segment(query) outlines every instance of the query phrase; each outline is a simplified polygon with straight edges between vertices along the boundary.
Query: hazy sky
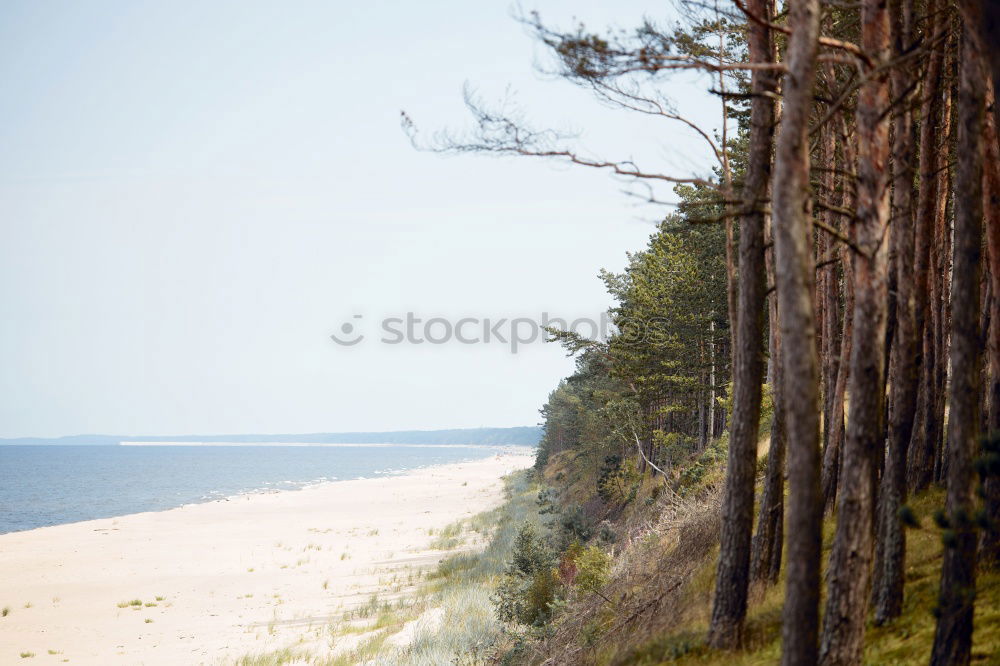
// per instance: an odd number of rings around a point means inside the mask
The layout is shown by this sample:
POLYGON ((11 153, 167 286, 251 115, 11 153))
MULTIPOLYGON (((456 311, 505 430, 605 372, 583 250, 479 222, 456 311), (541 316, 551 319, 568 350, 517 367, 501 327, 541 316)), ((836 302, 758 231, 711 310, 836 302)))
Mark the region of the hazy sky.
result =
MULTIPOLYGON (((523 159, 441 156, 414 151, 398 125, 402 108, 427 132, 469 124, 460 94, 467 81, 486 99, 501 98, 508 85, 533 124, 579 130, 585 147, 608 157, 639 157, 652 169, 705 173, 709 162, 699 144, 674 126, 609 110, 572 85, 537 72, 547 55, 512 18, 509 0, 406 2, 7 1, 0 5, 0 420, 0 436, 54 436, 80 433, 159 434, 326 431, 529 425, 557 380, 573 367, 557 345, 529 344, 514 354, 504 344, 382 345, 379 321, 386 316, 449 317, 597 317, 610 303, 596 272, 623 267, 626 251, 642 248, 659 211, 638 207, 620 192, 627 184, 601 173, 523 159), (332 343, 345 321, 366 338, 350 348, 332 343)), ((661 3, 537 0, 524 6, 559 24, 630 25, 661 3)), ((670 90, 684 109, 704 119, 717 116, 717 103, 688 84, 670 90)))

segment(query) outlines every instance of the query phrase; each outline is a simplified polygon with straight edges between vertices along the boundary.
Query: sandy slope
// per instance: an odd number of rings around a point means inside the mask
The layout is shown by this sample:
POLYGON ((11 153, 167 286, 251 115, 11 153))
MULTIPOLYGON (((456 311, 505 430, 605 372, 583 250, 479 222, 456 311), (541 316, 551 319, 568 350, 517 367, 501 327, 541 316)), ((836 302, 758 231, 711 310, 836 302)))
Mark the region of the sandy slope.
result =
POLYGON ((475 462, 433 467, 397 477, 331 483, 298 491, 252 495, 161 512, 146 513, 0 535, 0 606, 10 607, 8 616, 0 618, 0 663, 40 664, 69 662, 75 664, 220 664, 242 656, 303 642, 322 650, 332 649, 328 624, 341 622, 344 609, 364 605, 377 592, 381 600, 404 592, 411 573, 435 564, 442 553, 427 549, 433 537, 427 533, 500 502, 503 474, 532 464, 528 456, 508 455, 475 462), (144 605, 118 607, 137 598, 144 605), (34 652, 35 658, 20 659, 21 652, 34 652))

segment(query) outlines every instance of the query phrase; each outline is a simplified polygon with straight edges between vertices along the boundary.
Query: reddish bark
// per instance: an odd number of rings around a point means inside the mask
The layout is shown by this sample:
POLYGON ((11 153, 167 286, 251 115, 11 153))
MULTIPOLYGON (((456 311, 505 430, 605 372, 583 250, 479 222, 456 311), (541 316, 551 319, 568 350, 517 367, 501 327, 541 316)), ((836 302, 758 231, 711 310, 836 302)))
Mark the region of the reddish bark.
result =
MULTIPOLYGON (((751 87, 755 95, 751 103, 749 159, 742 200, 743 214, 740 221, 738 297, 733 365, 733 413, 723 505, 726 518, 722 525, 714 602, 708 637, 709 644, 717 648, 733 649, 741 644, 748 594, 757 446, 764 364, 763 325, 766 292, 764 245, 764 210, 771 170, 771 148, 774 129, 774 104, 772 96, 778 84, 772 69, 757 69, 752 73, 751 87)), ((749 21, 749 54, 751 62, 772 62, 774 50, 770 30, 760 23, 749 21)), ((769 22, 772 13, 769 0, 748 0, 748 12, 769 22)))
POLYGON ((811 208, 809 196, 809 162, 808 127, 814 85, 819 26, 819 0, 801 0, 791 4, 788 25, 791 30, 786 57, 788 71, 783 80, 783 115, 776 143, 773 192, 773 222, 785 397, 784 413, 788 437, 788 474, 789 478, 786 598, 783 610, 782 663, 788 666, 815 663, 817 654, 822 509, 819 476, 819 376, 812 295, 814 275, 811 247, 811 208))
MULTIPOLYGON (((857 114, 858 157, 858 183, 857 206, 853 235, 860 250, 854 261, 855 291, 854 332, 849 383, 850 410, 841 471, 836 532, 829 563, 828 592, 819 663, 823 665, 860 663, 870 590, 875 502, 875 456, 881 452, 884 397, 884 346, 886 337, 888 289, 888 245, 886 237, 889 219, 889 127, 886 112, 889 108, 889 85, 887 73, 872 67, 859 94, 857 114)), ((862 48, 877 63, 886 61, 889 44, 889 14, 881 0, 862 1, 862 48)))

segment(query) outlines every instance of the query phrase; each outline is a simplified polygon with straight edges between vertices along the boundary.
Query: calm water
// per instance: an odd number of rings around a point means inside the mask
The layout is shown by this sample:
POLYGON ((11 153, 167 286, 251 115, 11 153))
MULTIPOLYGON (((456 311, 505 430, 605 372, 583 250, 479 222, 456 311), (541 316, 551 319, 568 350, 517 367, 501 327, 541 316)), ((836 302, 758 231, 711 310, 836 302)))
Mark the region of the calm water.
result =
POLYGON ((507 447, 467 446, 363 446, 339 447, 301 446, 7 446, 0 446, 0 533, 152 510, 162 510, 248 492, 299 488, 315 482, 384 476, 423 466, 479 459, 494 455, 507 447))

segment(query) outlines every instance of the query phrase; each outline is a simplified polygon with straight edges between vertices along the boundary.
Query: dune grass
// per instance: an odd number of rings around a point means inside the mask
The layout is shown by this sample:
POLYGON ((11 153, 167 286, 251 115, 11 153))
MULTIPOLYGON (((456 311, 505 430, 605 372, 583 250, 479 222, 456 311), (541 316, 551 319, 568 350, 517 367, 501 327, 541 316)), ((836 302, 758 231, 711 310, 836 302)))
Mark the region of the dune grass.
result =
POLYGON ((236 666, 287 666, 302 664, 313 666, 346 666, 360 664, 371 666, 423 666, 431 664, 477 663, 477 656, 485 656, 502 636, 502 628, 495 619, 491 597, 493 587, 510 559, 515 536, 524 522, 532 522, 542 530, 535 500, 538 490, 527 470, 505 476, 505 501, 501 506, 445 528, 438 533, 437 539, 458 540, 471 530, 487 543, 483 550, 457 553, 445 558, 424 580, 414 596, 393 601, 383 600, 374 594, 364 605, 343 613, 340 626, 328 625, 333 642, 337 637, 359 632, 369 634, 356 647, 332 656, 317 656, 314 651, 293 647, 241 657, 236 666), (418 621, 412 643, 404 647, 388 644, 387 640, 412 621, 418 621), (421 626, 419 621, 432 608, 441 620, 421 626), (368 620, 362 627, 355 624, 360 620, 368 620))
MULTIPOLYGON (((437 534, 430 544, 431 548, 437 550, 452 550, 465 543, 464 535, 463 537, 465 521, 458 521, 447 526, 437 533, 437 534)), ((434 530, 427 530, 430 535, 434 530)))
MULTIPOLYGON (((428 606, 439 609, 440 621, 431 626, 418 626, 412 642, 407 647, 382 650, 371 663, 381 665, 415 666, 429 664, 476 663, 477 657, 485 657, 503 636, 503 628, 494 615, 492 591, 510 559, 516 534, 525 522, 532 522, 539 530, 543 529, 536 501, 538 488, 527 469, 505 477, 505 502, 496 508, 463 521, 461 525, 488 538, 485 548, 479 551, 457 553, 447 558, 428 577, 423 591, 428 597, 428 606)), ((446 528, 441 534, 448 538, 456 537, 455 528, 446 528)))

